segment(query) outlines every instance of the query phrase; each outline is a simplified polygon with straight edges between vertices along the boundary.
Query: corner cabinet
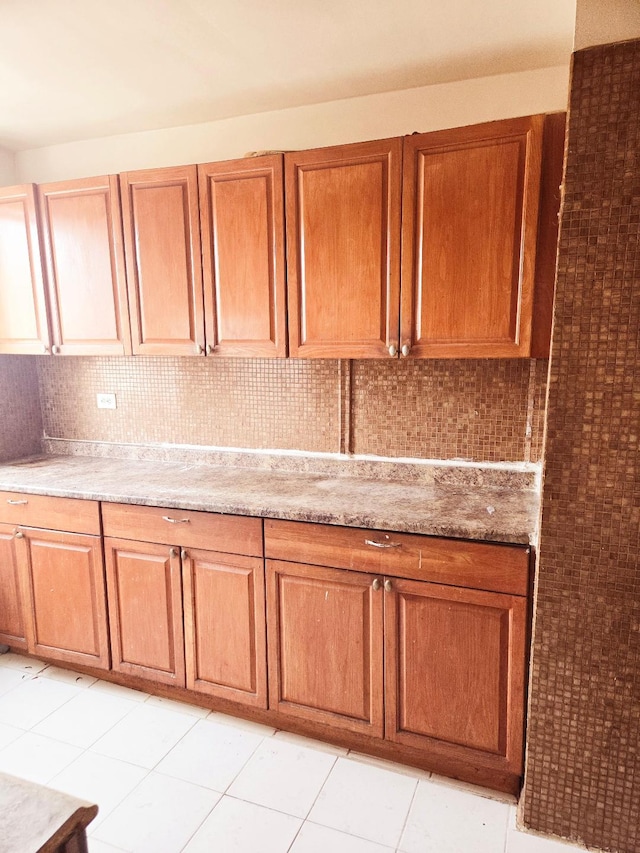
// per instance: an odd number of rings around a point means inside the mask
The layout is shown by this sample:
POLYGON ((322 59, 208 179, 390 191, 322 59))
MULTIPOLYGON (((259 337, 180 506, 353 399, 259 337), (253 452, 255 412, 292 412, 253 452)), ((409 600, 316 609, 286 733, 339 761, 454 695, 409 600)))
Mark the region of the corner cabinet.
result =
POLYGON ((49 351, 51 343, 49 331, 35 191, 34 185, 22 185, 0 189, 0 353, 31 354, 41 354, 49 351))

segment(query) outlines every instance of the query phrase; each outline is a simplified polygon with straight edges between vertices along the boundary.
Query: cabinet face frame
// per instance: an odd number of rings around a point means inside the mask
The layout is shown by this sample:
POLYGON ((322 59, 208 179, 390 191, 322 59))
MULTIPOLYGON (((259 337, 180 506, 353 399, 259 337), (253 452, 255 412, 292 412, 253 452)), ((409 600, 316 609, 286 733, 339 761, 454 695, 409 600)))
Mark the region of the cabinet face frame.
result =
POLYGON ((283 357, 287 355, 283 162, 282 154, 198 165, 202 246, 207 355, 245 357, 283 357), (247 316, 258 326, 265 306, 269 332, 261 337, 243 333, 247 316), (235 331, 226 336, 224 330, 228 324, 235 331), (239 305, 238 285, 245 294, 239 305), (233 274, 229 272, 233 254, 233 274))
MULTIPOLYGON (((526 686, 527 599, 524 597, 445 586, 426 582, 392 578, 390 591, 385 591, 385 681, 386 715, 385 735, 387 739, 402 745, 425 751, 456 763, 471 763, 505 773, 521 775, 523 768, 523 747, 526 686), (497 741, 493 747, 465 744, 464 738, 472 739, 462 726, 457 734, 453 735, 453 727, 447 722, 450 731, 441 738, 403 728, 403 716, 407 707, 409 688, 404 679, 406 662, 415 648, 411 638, 403 635, 403 605, 411 599, 438 602, 442 607, 475 609, 478 615, 485 611, 498 625, 499 661, 491 663, 499 672, 499 706, 488 710, 495 716, 492 723, 498 729, 491 734, 497 741)), ((473 649, 465 648, 461 637, 459 654, 445 666, 451 679, 458 679, 462 690, 473 675, 469 670, 473 649)), ((432 659, 443 652, 434 646, 430 653, 432 659)), ((459 651, 445 644, 449 655, 459 651)), ((445 669, 444 664, 435 663, 435 671, 445 669)))
POLYGON ((29 653, 54 658, 61 661, 105 669, 109 669, 110 662, 105 581, 101 538, 97 536, 23 527, 18 529, 22 535, 16 547, 24 587, 26 613, 25 628, 29 653), (87 560, 87 576, 82 578, 83 586, 79 592, 83 604, 89 600, 91 613, 87 613, 79 603, 68 605, 73 591, 67 584, 63 594, 60 587, 60 600, 65 605, 59 614, 53 614, 54 621, 72 619, 72 614, 92 624, 85 634, 91 633, 93 649, 70 649, 65 646, 45 643, 39 624, 37 582, 34 574, 35 564, 32 547, 39 544, 45 545, 64 557, 64 551, 85 553, 87 560))
POLYGON ((27 645, 25 625, 25 607, 23 587, 23 580, 16 551, 15 526, 11 524, 0 523, 0 644, 4 644, 27 651, 27 645))
POLYGON ((120 180, 128 290, 131 320, 132 353, 142 355, 203 355, 205 342, 201 247, 198 196, 197 166, 189 166, 126 172, 120 174, 120 180), (145 283, 141 279, 141 260, 150 264, 153 275, 165 275, 155 267, 156 251, 161 244, 169 247, 184 260, 184 270, 176 270, 177 281, 182 272, 186 279, 180 283, 181 293, 172 295, 187 319, 188 333, 186 337, 176 338, 171 335, 153 340, 145 340, 145 318, 151 309, 165 321, 176 309, 176 305, 171 303, 145 305, 143 294, 145 283), (168 211, 151 205, 143 226, 150 228, 147 236, 153 245, 142 245, 140 230, 141 224, 135 200, 147 191, 174 189, 181 194, 180 206, 184 220, 184 233, 176 236, 181 245, 172 244, 167 230, 171 223, 168 211))
MULTIPOLYGON (((12 333, 6 338, 0 338, 0 354, 42 354, 50 351, 51 341, 48 317, 48 309, 45 291, 45 278, 41 248, 37 207, 34 184, 28 184, 0 189, 0 229, 7 227, 4 221, 5 211, 11 206, 18 205, 21 209, 21 222, 18 227, 25 252, 21 257, 16 257, 13 262, 21 265, 22 278, 24 283, 22 294, 27 303, 21 307, 27 318, 27 322, 31 323, 35 334, 29 337, 18 336, 12 333)), ((10 220, 13 228, 16 227, 14 215, 10 220)))
MULTIPOLYGON (((295 357, 352 358, 389 358, 392 344, 397 350, 399 322, 402 138, 387 139, 285 154, 285 190, 287 245, 287 273, 289 324, 289 353, 295 357), (338 300, 315 298, 327 325, 337 327, 338 318, 346 314, 348 318, 362 309, 365 284, 371 292, 375 292, 380 314, 377 334, 364 339, 342 341, 337 332, 334 339, 310 340, 307 331, 310 309, 310 302, 307 266, 310 249, 316 256, 313 260, 316 270, 335 269, 335 277, 340 275, 339 266, 341 259, 332 257, 333 245, 322 246, 306 224, 307 210, 317 223, 331 223, 331 215, 308 196, 306 186, 307 177, 334 174, 321 189, 330 198, 338 199, 341 189, 338 174, 340 169, 379 167, 381 174, 377 195, 381 219, 377 251, 364 250, 357 239, 364 222, 362 197, 343 196, 340 211, 345 220, 337 231, 354 231, 355 247, 379 264, 380 278, 376 283, 367 280, 367 270, 361 268, 349 282, 341 280, 336 284, 341 292, 350 287, 360 294, 360 301, 352 305, 353 311, 338 300)), ((319 239, 345 239, 334 235, 323 234, 319 239)))
POLYGON ((228 554, 204 550, 189 549, 182 552, 186 672, 186 683, 188 689, 258 708, 267 709, 267 664, 265 610, 264 566, 262 558, 228 554), (219 597, 206 598, 212 590, 200 591, 201 571, 203 567, 206 573, 217 576, 219 597), (219 677, 206 677, 207 653, 218 657, 213 662, 219 677), (239 624, 224 636, 224 624, 234 613, 239 624), (224 614, 231 603, 240 609, 224 614), (208 617, 213 624, 211 634, 206 631, 208 617), (218 646, 206 648, 208 638, 218 646), (201 613, 206 613, 203 627, 199 619, 201 613), (216 630, 216 622, 219 618, 223 625, 216 630), (232 647, 235 640, 240 648, 232 647), (227 596, 222 590, 226 586, 227 596))
POLYGON ((402 285, 401 327, 400 344, 410 346, 410 357, 464 358, 498 357, 528 357, 531 351, 539 198, 541 179, 544 114, 404 137, 402 285), (463 281, 440 283, 422 281, 423 259, 433 257, 433 252, 423 240, 424 217, 428 212, 422 193, 423 169, 430 155, 439 156, 477 150, 494 145, 497 152, 502 145, 518 145, 517 187, 508 187, 514 194, 515 227, 511 263, 510 332, 506 339, 482 338, 478 334, 471 340, 451 335, 432 340, 420 333, 421 304, 427 287, 440 294, 439 301, 446 300, 451 286, 456 285, 456 296, 451 302, 451 311, 464 300, 464 288, 473 288, 475 268, 469 267, 463 281))
MULTIPOLYGON (((117 175, 38 185, 38 195, 50 305, 53 343, 60 355, 131 355, 130 324, 126 285, 121 206, 117 175), (100 271, 104 281, 108 281, 107 292, 102 295, 102 307, 109 302, 108 314, 113 323, 114 336, 109 339, 87 337, 73 340, 65 335, 65 324, 63 290, 67 301, 77 301, 77 294, 85 287, 95 288, 95 279, 83 280, 78 277, 83 271, 89 277, 88 270, 96 256, 96 248, 108 253, 109 268, 100 271), (76 256, 67 259, 64 278, 59 266, 58 252, 65 253, 64 239, 66 235, 62 234, 62 244, 57 243, 57 215, 54 202, 61 199, 67 200, 67 214, 83 220, 83 225, 88 226, 87 217, 81 209, 71 210, 74 199, 79 204, 90 196, 104 201, 104 221, 97 218, 92 223, 94 232, 84 235, 89 239, 79 252, 77 231, 74 235, 76 256), (81 255, 84 270, 76 268, 77 260, 81 255)), ((91 319, 85 314, 84 321, 90 331, 91 319)))

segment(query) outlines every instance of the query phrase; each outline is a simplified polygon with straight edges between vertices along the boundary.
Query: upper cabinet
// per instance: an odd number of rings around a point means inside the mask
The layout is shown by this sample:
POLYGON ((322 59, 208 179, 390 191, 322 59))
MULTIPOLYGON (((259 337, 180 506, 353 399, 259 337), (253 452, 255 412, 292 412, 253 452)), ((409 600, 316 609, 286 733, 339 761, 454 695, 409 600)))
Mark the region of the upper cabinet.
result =
POLYGON ((397 351, 400 273, 400 227, 402 139, 393 139, 286 154, 285 161, 289 326, 290 355, 295 356, 338 358, 383 357, 397 351))
POLYGON ((451 357, 502 357, 529 356, 531 347, 537 234, 542 160, 544 115, 406 137, 404 142, 401 349, 414 356, 451 357))
POLYGON ((35 192, 33 184, 0 189, 0 353, 22 353, 41 354, 49 350, 50 342, 35 198, 35 192))
POLYGON ((201 165, 198 169, 203 259, 205 320, 207 353, 217 355, 269 357, 286 355, 286 330, 283 173, 281 154, 201 165))
POLYGON ((125 172, 120 176, 129 298, 132 318, 132 346, 134 354, 192 355, 205 352, 201 254, 197 178, 196 166, 125 172))
POLYGON ((95 178, 41 185, 38 189, 51 314, 51 324, 54 353, 85 355, 114 355, 131 354, 131 349, 122 237, 122 226, 117 176, 95 178))

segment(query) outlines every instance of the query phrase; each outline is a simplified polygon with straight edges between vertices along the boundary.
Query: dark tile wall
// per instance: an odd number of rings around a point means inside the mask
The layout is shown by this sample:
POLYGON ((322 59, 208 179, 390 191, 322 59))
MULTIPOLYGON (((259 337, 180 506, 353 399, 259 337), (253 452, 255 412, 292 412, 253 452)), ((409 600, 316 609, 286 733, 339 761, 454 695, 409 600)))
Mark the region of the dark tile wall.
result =
POLYGON ((542 528, 535 622, 531 703, 523 816, 526 825, 600 848, 637 853, 640 849, 640 269, 640 40, 584 50, 574 55, 567 155, 550 378, 542 528))
POLYGON ((38 453, 40 449, 42 430, 42 422, 38 394, 38 382, 35 358, 23 356, 1 356, 0 361, 0 461, 8 460, 38 453))

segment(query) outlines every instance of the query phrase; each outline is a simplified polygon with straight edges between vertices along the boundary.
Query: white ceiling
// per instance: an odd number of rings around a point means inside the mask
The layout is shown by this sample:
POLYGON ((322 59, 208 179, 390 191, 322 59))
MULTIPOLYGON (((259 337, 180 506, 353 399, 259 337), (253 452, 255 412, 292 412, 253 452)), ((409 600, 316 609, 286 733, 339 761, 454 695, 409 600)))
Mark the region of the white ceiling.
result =
POLYGON ((100 0, 0 0, 0 146, 18 150, 113 134, 175 126, 379 92, 568 63, 572 48, 576 0, 299 0, 100 0))

